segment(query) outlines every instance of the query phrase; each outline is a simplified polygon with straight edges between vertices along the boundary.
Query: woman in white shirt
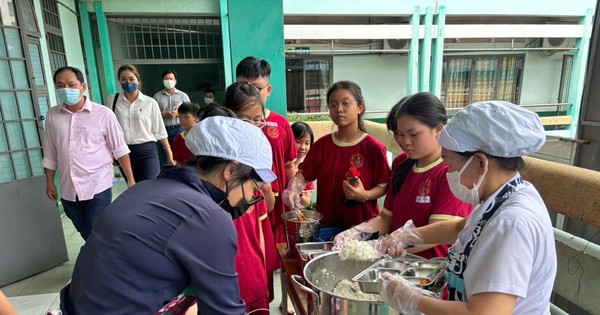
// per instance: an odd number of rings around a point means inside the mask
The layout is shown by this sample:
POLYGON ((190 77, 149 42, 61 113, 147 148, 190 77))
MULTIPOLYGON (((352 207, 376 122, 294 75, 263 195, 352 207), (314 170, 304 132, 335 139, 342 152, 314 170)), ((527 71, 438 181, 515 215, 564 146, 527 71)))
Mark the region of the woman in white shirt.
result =
POLYGON ((166 130, 158 103, 151 97, 145 95, 140 91, 141 81, 138 70, 132 65, 123 65, 118 70, 117 76, 124 93, 117 94, 118 100, 114 101, 114 94, 109 101, 123 130, 126 142, 131 152, 130 156, 133 173, 136 182, 156 178, 160 171, 159 159, 156 144, 159 140, 167 154, 167 162, 174 165, 172 154, 168 141, 166 130))
POLYGON ((438 138, 442 151, 442 157, 448 166, 448 180, 451 191, 457 198, 476 205, 471 215, 464 219, 439 222, 424 227, 394 231, 383 243, 382 249, 393 255, 399 255, 408 244, 439 244, 455 242, 448 255, 448 284, 450 301, 444 301, 425 296, 423 291, 404 279, 384 274, 382 296, 391 306, 405 314, 412 314, 417 310, 425 314, 537 314, 550 315, 549 303, 557 268, 557 263, 552 224, 548 212, 541 197, 533 185, 522 179, 519 172, 526 166, 522 156, 532 154, 541 148, 546 138, 543 126, 537 114, 517 105, 502 101, 486 101, 472 104, 458 112, 444 128, 438 138))

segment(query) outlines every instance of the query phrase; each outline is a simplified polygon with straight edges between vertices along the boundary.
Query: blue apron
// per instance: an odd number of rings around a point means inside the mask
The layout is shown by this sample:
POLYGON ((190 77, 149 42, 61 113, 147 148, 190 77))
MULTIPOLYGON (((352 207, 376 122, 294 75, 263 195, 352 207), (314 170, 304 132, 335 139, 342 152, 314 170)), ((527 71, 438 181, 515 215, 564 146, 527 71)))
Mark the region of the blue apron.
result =
POLYGON ((456 301, 466 301, 467 297, 467 293, 465 289, 464 280, 463 276, 466 269, 469 256, 472 250, 480 236, 483 229, 487 223, 506 200, 523 187, 523 179, 519 176, 505 185, 486 209, 483 214, 477 225, 472 232, 470 238, 464 247, 463 252, 459 252, 456 247, 456 244, 449 249, 447 260, 448 269, 447 273, 449 297, 449 300, 456 301))

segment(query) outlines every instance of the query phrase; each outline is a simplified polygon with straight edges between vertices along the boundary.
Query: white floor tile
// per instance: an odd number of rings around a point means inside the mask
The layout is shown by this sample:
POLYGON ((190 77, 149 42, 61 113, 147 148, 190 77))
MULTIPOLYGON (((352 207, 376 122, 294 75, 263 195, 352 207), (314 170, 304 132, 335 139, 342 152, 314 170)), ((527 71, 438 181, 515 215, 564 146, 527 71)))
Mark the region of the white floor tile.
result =
POLYGON ((58 293, 53 293, 51 294, 45 294, 24 296, 10 297, 9 299, 20 315, 45 315, 47 311, 51 308, 53 304, 56 300, 58 296, 58 293))

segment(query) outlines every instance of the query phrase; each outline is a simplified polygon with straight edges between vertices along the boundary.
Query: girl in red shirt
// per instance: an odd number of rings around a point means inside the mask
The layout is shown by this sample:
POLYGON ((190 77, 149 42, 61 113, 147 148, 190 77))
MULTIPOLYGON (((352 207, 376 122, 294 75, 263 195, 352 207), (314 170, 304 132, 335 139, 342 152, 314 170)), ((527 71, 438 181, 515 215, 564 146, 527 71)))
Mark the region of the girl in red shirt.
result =
MULTIPOLYGON (((416 227, 424 226, 439 221, 463 218, 470 214, 473 206, 456 198, 450 190, 446 176, 448 166, 442 161, 441 148, 437 139, 447 121, 447 116, 444 106, 436 96, 430 93, 422 92, 404 98, 391 109, 387 119, 387 128, 394 133, 395 140, 404 152, 393 160, 392 174, 382 212, 377 217, 354 228, 341 233, 333 240, 339 248, 349 239, 358 239, 358 232, 378 232, 383 236, 402 227, 411 219, 416 227)), ((428 259, 435 257, 447 257, 449 245, 423 245, 406 250, 428 259)))
MULTIPOLYGON (((294 135, 298 156, 294 164, 297 172, 299 164, 303 161, 314 142, 314 135, 312 130, 310 126, 303 122, 296 122, 291 125, 291 128, 294 135)), ((312 182, 307 182, 305 187, 301 195, 301 204, 305 207, 309 205, 311 200, 310 198, 312 193, 314 190, 314 182, 310 181, 312 182)))
POLYGON ((317 180, 317 210, 323 214, 322 227, 341 227, 348 228, 373 218, 379 213, 377 199, 385 194, 389 173, 389 169, 385 146, 375 138, 367 134, 364 125, 363 118, 365 111, 365 104, 361 89, 356 83, 349 81, 338 81, 327 91, 327 101, 331 119, 337 127, 336 131, 317 140, 299 167, 299 171, 289 184, 284 194, 284 200, 289 207, 297 209, 302 208, 300 196, 307 182, 317 180))

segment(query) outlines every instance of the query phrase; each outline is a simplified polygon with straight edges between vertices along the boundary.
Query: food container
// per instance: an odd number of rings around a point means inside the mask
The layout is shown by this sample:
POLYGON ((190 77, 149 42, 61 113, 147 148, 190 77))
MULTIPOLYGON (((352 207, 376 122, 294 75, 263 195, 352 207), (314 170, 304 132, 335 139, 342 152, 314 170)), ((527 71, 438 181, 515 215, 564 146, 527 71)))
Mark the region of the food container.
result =
POLYGON ((412 255, 400 258, 388 259, 377 262, 362 272, 355 276, 352 280, 359 283, 361 290, 366 293, 379 293, 382 285, 381 277, 383 273, 387 272, 395 276, 400 276, 412 283, 424 289, 439 295, 446 283, 445 272, 445 260, 425 260, 417 256, 412 255))
POLYGON ((296 244, 296 247, 298 254, 296 257, 297 262, 300 268, 303 269, 307 262, 316 257, 323 254, 331 252, 333 246, 333 242, 309 242, 296 244))
POLYGON ((323 216, 320 212, 309 210, 297 210, 293 211, 289 211, 281 214, 285 224, 286 240, 288 251, 287 255, 294 258, 297 254, 296 244, 301 243, 310 242, 314 235, 318 232, 320 224, 319 223, 323 216))
POLYGON ((383 302, 379 301, 370 301, 353 299, 340 296, 333 293, 334 288, 341 280, 349 280, 373 264, 371 261, 360 261, 348 260, 342 261, 339 257, 338 252, 329 252, 316 257, 308 262, 303 271, 303 277, 296 275, 292 275, 292 281, 296 287, 308 293, 308 314, 315 315, 347 315, 351 314, 372 315, 384 314, 389 315, 397 314, 399 313, 383 302))

